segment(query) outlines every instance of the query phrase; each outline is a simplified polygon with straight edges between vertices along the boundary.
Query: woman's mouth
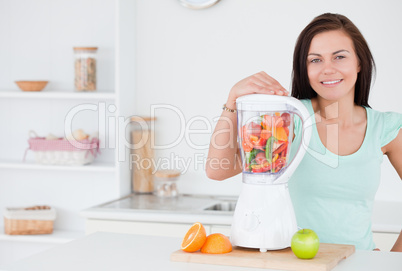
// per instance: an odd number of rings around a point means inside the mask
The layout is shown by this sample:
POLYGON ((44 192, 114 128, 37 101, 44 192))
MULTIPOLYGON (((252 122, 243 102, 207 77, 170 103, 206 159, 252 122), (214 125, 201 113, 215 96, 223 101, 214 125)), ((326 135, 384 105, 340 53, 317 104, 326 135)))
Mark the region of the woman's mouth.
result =
POLYGON ((343 79, 339 79, 337 80, 331 80, 325 81, 321 81, 321 85, 322 84, 326 86, 334 86, 338 84, 343 81, 343 79))

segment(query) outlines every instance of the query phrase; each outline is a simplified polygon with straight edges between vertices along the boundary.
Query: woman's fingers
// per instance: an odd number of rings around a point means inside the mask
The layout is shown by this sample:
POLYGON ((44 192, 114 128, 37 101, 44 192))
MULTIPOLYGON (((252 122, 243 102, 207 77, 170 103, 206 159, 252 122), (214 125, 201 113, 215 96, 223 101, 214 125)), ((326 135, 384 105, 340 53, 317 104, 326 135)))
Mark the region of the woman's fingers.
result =
POLYGON ((250 83, 250 88, 251 86, 252 93, 261 94, 275 94, 275 91, 273 90, 268 89, 266 86, 262 86, 261 84, 255 83, 250 83))
POLYGON ((288 91, 281 86, 276 80, 268 75, 264 71, 259 73, 255 74, 244 79, 240 81, 232 87, 229 95, 231 98, 231 100, 235 100, 239 97, 245 95, 254 93, 276 95, 285 96, 289 95, 288 91))
POLYGON ((285 91, 285 88, 276 80, 270 76, 266 73, 262 71, 254 75, 262 81, 278 89, 279 90, 285 91))
POLYGON ((264 86, 260 84, 256 83, 251 83, 250 87, 251 85, 252 87, 253 93, 267 94, 283 96, 288 96, 288 92, 285 90, 286 91, 276 89, 271 87, 272 86, 264 86))
POLYGON ((269 94, 273 94, 277 95, 286 96, 289 94, 287 90, 282 87, 276 80, 268 75, 264 72, 260 72, 250 77, 251 82, 263 88, 259 90, 263 93, 268 92, 269 94))

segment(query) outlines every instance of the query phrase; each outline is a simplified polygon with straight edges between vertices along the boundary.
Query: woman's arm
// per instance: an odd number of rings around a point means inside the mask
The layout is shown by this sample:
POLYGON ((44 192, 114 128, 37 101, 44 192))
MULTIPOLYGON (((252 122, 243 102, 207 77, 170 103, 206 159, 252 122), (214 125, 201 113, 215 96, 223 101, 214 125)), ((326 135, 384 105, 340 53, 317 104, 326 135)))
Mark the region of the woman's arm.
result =
POLYGON ((209 178, 216 180, 223 180, 238 174, 242 172, 241 168, 240 153, 237 146, 237 114, 233 113, 225 111, 224 110, 218 121, 211 138, 206 166, 206 173, 209 178))
MULTIPOLYGON (((214 131, 212 135, 206 165, 206 173, 209 178, 216 180, 223 180, 238 174, 242 172, 240 157, 240 152, 237 145, 237 114, 230 112, 224 111, 218 121, 214 131)), ((242 96, 255 93, 262 94, 288 95, 288 92, 274 79, 264 72, 260 72, 244 79, 234 85, 230 92, 226 105, 227 108, 232 109, 236 109, 236 99, 242 96)))
MULTIPOLYGON (((391 163, 396 170, 402 180, 402 130, 400 130, 398 136, 392 141, 383 148, 385 148, 385 152, 384 152, 388 157, 391 163)), ((398 238, 393 247, 391 250, 392 251, 402 252, 402 230, 398 238)))

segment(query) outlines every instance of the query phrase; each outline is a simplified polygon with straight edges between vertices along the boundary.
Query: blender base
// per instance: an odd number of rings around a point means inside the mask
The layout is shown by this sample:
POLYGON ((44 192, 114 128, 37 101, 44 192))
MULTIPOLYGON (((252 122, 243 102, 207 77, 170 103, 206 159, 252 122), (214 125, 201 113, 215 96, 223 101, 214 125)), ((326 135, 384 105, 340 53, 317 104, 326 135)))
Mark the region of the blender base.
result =
POLYGON ((243 183, 243 187, 238 200, 234 214, 231 230, 231 243, 235 246, 260 249, 260 253, 269 250, 278 250, 290 247, 293 235, 297 230, 297 225, 292 203, 288 189, 287 183, 266 185, 260 185, 243 183))

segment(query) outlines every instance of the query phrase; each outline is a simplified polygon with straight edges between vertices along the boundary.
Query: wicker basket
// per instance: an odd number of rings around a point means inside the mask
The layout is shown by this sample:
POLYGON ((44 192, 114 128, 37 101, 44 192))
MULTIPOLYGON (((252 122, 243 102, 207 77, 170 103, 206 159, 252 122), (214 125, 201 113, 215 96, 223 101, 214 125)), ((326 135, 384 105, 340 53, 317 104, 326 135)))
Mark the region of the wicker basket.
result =
POLYGON ((23 235, 46 234, 51 234, 53 231, 53 227, 54 221, 56 217, 56 212, 54 208, 47 206, 33 206, 35 207, 23 208, 6 208, 4 215, 4 224, 5 234, 12 235, 23 235))

